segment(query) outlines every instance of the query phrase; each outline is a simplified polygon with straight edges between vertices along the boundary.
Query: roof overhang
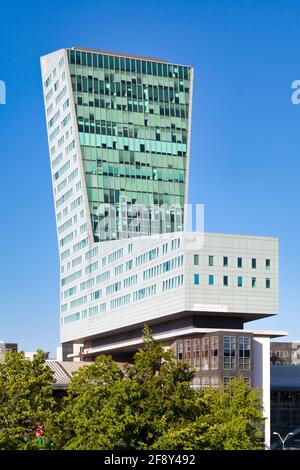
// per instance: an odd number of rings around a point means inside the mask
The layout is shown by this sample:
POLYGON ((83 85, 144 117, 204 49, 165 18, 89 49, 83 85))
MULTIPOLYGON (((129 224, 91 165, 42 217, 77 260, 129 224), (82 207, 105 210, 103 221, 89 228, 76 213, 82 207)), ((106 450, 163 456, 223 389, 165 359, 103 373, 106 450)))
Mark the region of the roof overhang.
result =
MULTIPOLYGON (((188 327, 188 328, 177 329, 166 332, 154 334, 153 336, 156 341, 164 341, 193 334, 201 334, 219 332, 251 333, 256 337, 264 337, 275 338, 289 335, 287 331, 267 330, 255 330, 233 329, 207 328, 188 327)), ((88 357, 97 354, 115 352, 119 351, 126 352, 130 352, 135 350, 143 344, 143 338, 141 337, 123 341, 111 343, 105 345, 87 349, 79 354, 70 354, 67 356, 71 358, 80 357, 88 357)))

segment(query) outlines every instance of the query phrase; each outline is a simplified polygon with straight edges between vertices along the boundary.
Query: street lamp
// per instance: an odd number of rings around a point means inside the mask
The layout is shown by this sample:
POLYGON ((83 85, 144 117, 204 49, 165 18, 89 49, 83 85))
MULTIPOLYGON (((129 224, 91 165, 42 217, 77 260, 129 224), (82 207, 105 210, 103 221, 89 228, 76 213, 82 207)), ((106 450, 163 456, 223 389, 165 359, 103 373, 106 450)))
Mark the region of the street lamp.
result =
POLYGON ((283 437, 277 432, 273 432, 273 435, 277 435, 280 439, 282 444, 282 450, 285 450, 285 446, 284 445, 289 436, 293 435, 294 433, 291 432, 286 435, 285 438, 281 438, 283 437))

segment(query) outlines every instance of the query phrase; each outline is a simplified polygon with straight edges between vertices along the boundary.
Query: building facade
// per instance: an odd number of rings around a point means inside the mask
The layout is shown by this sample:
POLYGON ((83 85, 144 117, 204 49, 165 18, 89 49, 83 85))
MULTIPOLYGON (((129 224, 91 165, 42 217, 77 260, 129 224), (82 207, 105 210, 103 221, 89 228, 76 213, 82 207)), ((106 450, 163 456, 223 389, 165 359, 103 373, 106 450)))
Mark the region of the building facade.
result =
POLYGON ((270 355, 270 361, 272 365, 300 365, 300 342, 283 342, 275 341, 271 342, 270 355))
MULTIPOLYGON (((272 447, 277 448, 281 448, 281 443, 277 435, 272 434, 275 432, 279 433, 283 438, 290 433, 294 433, 287 438, 285 445, 287 447, 300 449, 300 367, 292 365, 286 365, 282 367, 282 363, 275 365, 271 365, 271 425, 272 447)), ((277 344, 275 342, 270 345, 277 344)))
POLYGON ((0 363, 4 363, 5 361, 5 356, 7 352, 17 352, 18 350, 18 344, 16 343, 9 343, 2 341, 0 341, 0 363))
POLYGON ((278 240, 274 238, 189 232, 185 228, 189 169, 193 68, 160 60, 79 48, 58 50, 41 58, 42 74, 61 272, 61 338, 63 349, 63 360, 92 360, 100 353, 110 353, 119 361, 130 360, 141 343, 141 333, 144 323, 150 325, 155 337, 174 350, 179 360, 186 359, 196 367, 194 386, 222 385, 241 372, 251 385, 263 387, 267 437, 269 431, 270 385, 269 381, 270 338, 281 334, 243 330, 245 323, 278 313, 278 240))

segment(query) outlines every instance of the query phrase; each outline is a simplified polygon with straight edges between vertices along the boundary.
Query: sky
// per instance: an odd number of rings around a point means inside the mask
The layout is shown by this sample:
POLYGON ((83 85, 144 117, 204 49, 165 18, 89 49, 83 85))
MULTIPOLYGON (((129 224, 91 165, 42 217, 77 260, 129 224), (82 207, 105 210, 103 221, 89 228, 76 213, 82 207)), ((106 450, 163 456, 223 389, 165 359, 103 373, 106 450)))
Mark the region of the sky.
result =
POLYGON ((288 0, 149 0, 105 1, 101 0, 18 1, 1 3, 0 22, 0 79, 6 82, 8 102, 0 107, 0 339, 19 343, 20 349, 30 351, 40 347, 53 353, 59 343, 59 262, 39 59, 42 55, 64 47, 79 46, 132 54, 163 58, 176 63, 191 65, 195 67, 189 188, 189 202, 205 204, 205 231, 216 232, 275 236, 280 238, 280 315, 246 325, 252 328, 289 330, 289 340, 300 340, 299 278, 300 258, 299 242, 300 158, 300 107, 291 103, 292 82, 300 78, 300 2, 288 0))

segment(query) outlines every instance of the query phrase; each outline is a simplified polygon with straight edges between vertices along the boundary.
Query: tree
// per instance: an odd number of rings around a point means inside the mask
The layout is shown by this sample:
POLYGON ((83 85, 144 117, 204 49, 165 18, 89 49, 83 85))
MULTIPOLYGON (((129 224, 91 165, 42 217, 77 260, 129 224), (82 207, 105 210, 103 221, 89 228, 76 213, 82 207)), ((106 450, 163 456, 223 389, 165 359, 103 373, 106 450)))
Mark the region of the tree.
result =
POLYGON ((190 385, 195 371, 184 361, 177 363, 173 351, 164 349, 161 344, 154 341, 149 328, 144 327, 144 347, 135 354, 133 365, 125 365, 122 369, 108 356, 99 356, 93 365, 82 368, 73 375, 67 395, 63 400, 61 410, 53 415, 45 428, 56 449, 147 449, 190 450, 201 449, 249 449, 259 447, 261 433, 258 426, 262 422, 260 397, 258 391, 249 390, 242 377, 232 381, 226 390, 203 389, 195 391, 190 385))
POLYGON ((233 380, 223 389, 204 388, 200 393, 202 400, 206 403, 206 407, 205 411, 196 415, 194 420, 184 423, 184 427, 176 425, 170 429, 155 442, 153 449, 192 450, 249 450, 262 449, 262 425, 263 423, 260 391, 256 389, 249 389, 242 376, 233 380))
POLYGON ((24 357, 24 353, 7 352, 5 363, 0 364, 0 450, 13 450, 32 449, 36 448, 36 441, 35 432, 40 429, 43 429, 44 424, 54 409, 55 402, 52 394, 53 374, 49 367, 46 366, 44 358, 45 354, 43 351, 38 351, 36 356, 31 362, 24 357))

